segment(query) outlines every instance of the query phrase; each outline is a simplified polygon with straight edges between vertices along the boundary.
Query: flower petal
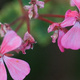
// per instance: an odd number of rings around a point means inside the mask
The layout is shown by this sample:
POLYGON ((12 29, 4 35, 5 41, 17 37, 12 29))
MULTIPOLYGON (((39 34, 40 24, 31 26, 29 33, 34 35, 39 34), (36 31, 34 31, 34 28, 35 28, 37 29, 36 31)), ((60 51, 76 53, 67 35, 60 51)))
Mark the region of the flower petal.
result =
POLYGON ((76 18, 69 18, 71 17, 67 18, 61 23, 61 27, 66 27, 74 25, 76 21, 76 18))
POLYGON ((0 28, 0 33, 1 37, 4 37, 5 34, 3 30, 1 29, 0 28))
POLYGON ((58 30, 57 30, 53 32, 55 33, 50 37, 52 38, 52 42, 55 43, 57 38, 58 38, 58 30))
POLYGON ((75 2, 74 4, 73 0, 70 0, 70 4, 71 6, 75 6, 75 2))
POLYGON ((29 40, 30 42, 35 43, 35 41, 31 34, 30 35, 27 31, 24 36, 24 39, 23 40, 25 41, 29 40))
POLYGON ((31 7, 32 9, 32 6, 26 5, 25 4, 24 9, 29 10, 31 7))
POLYGON ((36 3, 40 8, 44 8, 44 2, 42 1, 37 1, 36 3))
POLYGON ((74 3, 78 8, 80 11, 80 0, 73 0, 74 3))
POLYGON ((78 12, 75 10, 76 11, 71 11, 70 9, 68 10, 67 11, 65 15, 65 18, 71 17, 76 18, 78 16, 78 12))
POLYGON ((54 23, 50 25, 48 29, 48 33, 52 32, 53 31, 57 30, 58 26, 59 28, 59 23, 54 23))
POLYGON ((78 12, 76 11, 74 11, 68 10, 65 15, 65 19, 64 20, 61 24, 61 27, 65 27, 74 25, 76 21, 78 16, 78 12))
POLYGON ((77 23, 65 34, 62 38, 61 43, 64 48, 71 49, 75 50, 80 49, 80 23, 79 22, 75 22, 77 23))
POLYGON ((6 71, 2 58, 0 58, 0 80, 7 80, 7 75, 6 71))
POLYGON ((10 73, 11 77, 15 80, 23 80, 30 72, 30 67, 28 63, 22 60, 14 58, 9 58, 11 57, 4 56, 4 60, 7 67, 10 73))
POLYGON ((58 40, 58 46, 61 52, 64 52, 64 48, 61 43, 61 40, 62 38, 65 34, 63 30, 59 30, 59 36, 57 42, 58 40))
POLYGON ((32 11, 28 11, 29 15, 28 16, 30 20, 33 16, 33 12, 32 11))
POLYGON ((12 31, 8 31, 3 40, 1 47, 1 53, 3 54, 13 50, 17 48, 21 45, 22 40, 21 39, 15 32, 11 30, 12 31))
POLYGON ((32 4, 30 9, 29 7, 28 14, 29 18, 31 19, 33 16, 33 10, 32 12, 33 8, 33 6, 32 4))
POLYGON ((34 10, 35 14, 34 18, 37 18, 38 16, 38 9, 36 5, 34 5, 34 10))

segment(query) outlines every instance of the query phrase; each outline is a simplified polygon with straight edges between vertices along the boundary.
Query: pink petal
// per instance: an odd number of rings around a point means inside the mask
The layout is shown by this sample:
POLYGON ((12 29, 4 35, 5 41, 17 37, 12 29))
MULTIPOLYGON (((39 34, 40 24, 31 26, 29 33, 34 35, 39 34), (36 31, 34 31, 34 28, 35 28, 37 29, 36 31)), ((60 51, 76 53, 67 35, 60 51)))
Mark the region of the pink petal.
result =
POLYGON ((66 18, 61 24, 61 27, 66 27, 74 25, 76 21, 76 18, 70 17, 72 18, 68 17, 70 18, 66 18))
POLYGON ((73 0, 70 0, 70 4, 71 6, 75 6, 75 2, 74 4, 73 0))
POLYGON ((54 42, 55 44, 57 37, 58 39, 58 30, 56 30, 52 36, 51 36, 53 44, 54 42))
POLYGON ((44 8, 44 2, 42 1, 37 1, 36 3, 40 8, 44 8))
POLYGON ((29 15, 28 16, 30 20, 33 16, 33 12, 32 11, 27 13, 29 13, 29 15))
POLYGON ((7 75, 6 71, 2 58, 0 58, 0 80, 7 80, 7 75))
POLYGON ((28 43, 24 43, 19 47, 20 51, 22 51, 23 54, 26 54, 25 49, 26 51, 26 47, 28 43))
POLYGON ((27 49, 27 50, 31 48, 31 44, 28 44, 25 49, 27 49))
POLYGON ((68 10, 65 15, 65 19, 64 20, 61 24, 61 27, 65 27, 74 25, 76 21, 78 16, 78 12, 76 11, 74 11, 68 10))
POLYGON ((5 33, 2 29, 0 29, 0 33, 1 37, 4 37, 5 33))
POLYGON ((1 53, 3 54, 13 50, 17 48, 21 45, 22 40, 21 39, 15 32, 11 30, 12 31, 8 31, 3 40, 1 47, 1 53))
POLYGON ((26 54, 25 49, 23 49, 21 50, 23 54, 26 54))
POLYGON ((80 11, 80 0, 73 0, 74 3, 78 8, 80 11))
POLYGON ((78 22, 76 22, 76 24, 63 36, 61 42, 62 46, 68 49, 72 49, 75 50, 80 49, 80 23, 78 22))
POLYGON ((65 34, 63 30, 59 30, 59 34, 58 41, 58 46, 61 52, 64 52, 64 48, 61 43, 61 40, 64 35, 65 34))
POLYGON ((22 60, 14 58, 9 58, 11 57, 4 56, 4 60, 7 67, 10 73, 11 77, 15 80, 23 80, 30 72, 30 67, 28 63, 22 60))
MULTIPOLYGON (((70 9, 66 11, 66 13, 65 13, 65 18, 67 18, 68 17, 67 15, 68 15, 71 11, 70 9)), ((70 16, 69 17, 70 17, 70 16)))
MULTIPOLYGON (((33 43, 35 43, 35 41, 31 34, 30 35, 27 31, 24 36, 24 40, 23 38, 24 41, 28 40, 33 43)), ((28 44, 28 43, 27 42, 27 44, 28 44)))
POLYGON ((31 5, 31 7, 28 11, 28 15, 30 19, 33 17, 33 10, 32 12, 33 8, 33 5, 31 5))
POLYGON ((75 11, 71 11, 70 9, 66 12, 65 17, 65 18, 72 17, 76 18, 77 16, 78 18, 78 13, 75 9, 75 11))
POLYGON ((76 11, 71 11, 70 9, 68 10, 67 10, 65 14, 65 18, 72 17, 77 17, 78 16, 78 12, 75 10, 76 11))
POLYGON ((54 23, 50 25, 48 29, 48 33, 56 30, 57 28, 58 26, 59 28, 59 23, 54 23))
POLYGON ((38 16, 38 9, 36 5, 34 5, 34 10, 35 14, 34 18, 37 18, 38 16))
POLYGON ((23 7, 25 8, 23 9, 25 9, 29 10, 32 6, 27 5, 23 7))

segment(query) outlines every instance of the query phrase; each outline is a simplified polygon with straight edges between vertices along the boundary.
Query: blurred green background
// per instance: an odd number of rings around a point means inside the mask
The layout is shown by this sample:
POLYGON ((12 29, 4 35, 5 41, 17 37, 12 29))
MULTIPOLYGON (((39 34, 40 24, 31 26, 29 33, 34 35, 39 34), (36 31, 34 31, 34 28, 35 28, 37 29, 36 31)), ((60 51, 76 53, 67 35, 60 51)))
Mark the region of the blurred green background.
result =
MULTIPOLYGON (((65 52, 63 53, 61 53, 57 45, 57 43, 53 44, 50 37, 52 33, 47 34, 47 28, 48 28, 50 24, 47 23, 39 20, 37 19, 32 19, 31 22, 31 33, 34 37, 37 42, 38 43, 34 45, 34 49, 32 50, 26 50, 27 55, 23 55, 20 51, 20 54, 15 54, 14 58, 15 57, 26 61, 30 64, 31 70, 30 74, 23 80, 80 80, 80 50, 75 51, 69 50, 65 50, 65 52)), ((17 0, 0 0, 0 22, 5 23, 10 23, 16 19, 21 15, 22 15, 21 10, 19 4, 17 0)), ((68 0, 51 0, 50 2, 46 3, 44 9, 39 9, 39 14, 59 14, 64 15, 65 13, 68 9, 74 10, 77 8, 73 7, 70 7, 70 1, 68 0)), ((26 25, 24 22, 24 24, 20 30, 18 32, 19 35, 23 38, 24 33, 27 31, 26 25)), ((60 22, 64 19, 56 18, 50 17, 52 18, 46 18, 53 21, 54 22, 60 22)), ((27 5, 30 0, 22 0, 24 5, 27 5)), ((15 29, 18 25, 21 22, 18 22, 18 23, 11 27, 15 30, 15 29)), ((8 76, 8 80, 12 80, 8 71, 7 70, 8 76)), ((1 37, 0 44, 2 39, 1 37)))

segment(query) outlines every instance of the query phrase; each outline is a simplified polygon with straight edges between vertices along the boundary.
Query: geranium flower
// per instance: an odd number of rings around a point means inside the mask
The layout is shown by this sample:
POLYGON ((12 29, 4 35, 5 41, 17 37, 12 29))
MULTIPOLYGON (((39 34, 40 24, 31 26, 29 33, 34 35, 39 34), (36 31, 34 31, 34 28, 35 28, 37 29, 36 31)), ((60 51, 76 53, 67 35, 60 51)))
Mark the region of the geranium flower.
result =
POLYGON ((44 2, 42 1, 34 0, 30 2, 31 5, 30 6, 28 5, 24 6, 24 9, 28 10, 29 18, 31 19, 33 16, 34 13, 34 18, 37 18, 38 16, 38 6, 40 8, 44 8, 44 2))
POLYGON ((72 49, 75 50, 80 49, 80 13, 79 13, 76 11, 74 11, 68 10, 65 15, 65 19, 64 20, 61 24, 61 27, 64 28, 69 26, 73 26, 62 38, 61 42, 62 46, 68 49, 72 49))
POLYGON ((77 6, 80 12, 80 0, 70 0, 71 7, 72 6, 77 6))
POLYGON ((48 29, 48 33, 54 31, 53 35, 51 36, 53 44, 54 42, 55 44, 57 37, 58 39, 57 41, 58 45, 58 46, 61 52, 64 52, 64 48, 61 43, 61 40, 63 36, 64 36, 67 31, 68 30, 64 28, 64 29, 60 27, 60 23, 54 23, 50 25, 48 29))
POLYGON ((4 65, 4 61, 6 65, 12 78, 15 80, 23 80, 30 72, 30 68, 28 63, 22 60, 14 58, 9 57, 5 54, 7 54, 7 52, 9 52, 17 48, 21 45, 22 41, 20 37, 13 31, 11 30, 12 31, 8 31, 3 40, 2 44, 0 48, 0 80, 7 80, 7 75, 6 70, 4 65))
POLYGON ((33 44, 36 43, 34 39, 31 34, 30 35, 27 31, 24 36, 23 41, 20 47, 15 50, 18 54, 20 50, 21 51, 22 51, 23 54, 26 54, 25 50, 32 49, 33 49, 33 44))
POLYGON ((0 33, 1 37, 4 37, 7 32, 11 30, 12 30, 10 26, 9 25, 5 23, 5 24, 0 23, 1 28, 0 29, 0 33))

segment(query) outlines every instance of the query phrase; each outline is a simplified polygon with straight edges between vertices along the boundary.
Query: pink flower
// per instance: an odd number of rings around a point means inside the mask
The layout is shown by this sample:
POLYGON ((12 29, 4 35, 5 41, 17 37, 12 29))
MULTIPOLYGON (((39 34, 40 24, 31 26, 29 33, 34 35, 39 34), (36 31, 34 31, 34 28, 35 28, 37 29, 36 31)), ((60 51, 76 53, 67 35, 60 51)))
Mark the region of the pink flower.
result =
POLYGON ((77 6, 80 12, 80 0, 70 0, 71 7, 72 6, 77 6))
POLYGON ((8 31, 3 40, 0 50, 0 80, 7 80, 7 75, 6 70, 4 65, 4 61, 6 65, 12 78, 15 80, 23 80, 30 72, 30 68, 28 63, 22 60, 14 58, 7 57, 6 54, 8 52, 13 50, 17 48, 21 45, 22 41, 21 39, 15 32, 11 30, 12 31, 8 31))
POLYGON ((70 26, 74 26, 62 37, 61 43, 64 48, 71 49, 75 50, 80 49, 80 13, 79 13, 76 11, 74 11, 68 10, 65 15, 65 19, 64 20, 61 24, 62 29, 64 27, 70 26))
POLYGON ((64 29, 60 27, 60 23, 54 23, 50 25, 48 29, 48 33, 54 31, 54 34, 50 37, 52 38, 52 42, 55 43, 57 38, 58 38, 57 43, 58 41, 58 46, 61 52, 64 52, 64 48, 61 43, 61 40, 63 36, 64 36, 67 31, 67 29, 64 29))
POLYGON ((29 18, 31 19, 33 16, 34 13, 34 18, 37 18, 38 16, 38 6, 40 8, 44 8, 44 2, 42 1, 34 0, 29 3, 33 5, 27 6, 29 5, 24 6, 24 9, 28 10, 29 18))
POLYGON ((26 54, 25 50, 32 49, 33 49, 33 44, 36 43, 34 39, 31 34, 30 35, 27 31, 24 36, 23 41, 20 47, 15 50, 18 54, 20 50, 21 51, 22 51, 23 54, 26 54))
POLYGON ((23 7, 25 8, 24 9, 28 10, 28 15, 30 19, 33 17, 33 5, 29 6, 27 5, 23 7))
POLYGON ((74 4, 73 0, 70 0, 70 4, 71 6, 75 6, 75 2, 74 4))
POLYGON ((12 30, 9 25, 5 23, 5 24, 0 23, 1 27, 0 29, 0 33, 1 37, 4 37, 7 32, 11 30, 12 30))

